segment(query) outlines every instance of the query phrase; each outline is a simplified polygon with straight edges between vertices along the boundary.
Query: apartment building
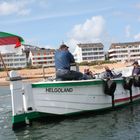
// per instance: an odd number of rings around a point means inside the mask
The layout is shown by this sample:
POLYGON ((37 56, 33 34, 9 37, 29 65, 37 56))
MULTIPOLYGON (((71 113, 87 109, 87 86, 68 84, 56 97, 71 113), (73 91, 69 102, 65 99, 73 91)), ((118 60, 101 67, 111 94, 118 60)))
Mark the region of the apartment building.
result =
POLYGON ((32 66, 46 66, 44 67, 49 66, 54 66, 54 54, 55 50, 53 49, 47 49, 44 48, 40 49, 34 49, 30 50, 29 55, 29 60, 32 66))
MULTIPOLYGON (((26 55, 27 54, 23 53, 20 55, 21 54, 9 53, 4 53, 6 54, 2 54, 3 59, 5 64, 7 68, 12 68, 10 69, 15 68, 25 68, 27 66, 27 62, 26 55)), ((1 60, 0 61, 0 68, 4 68, 4 67, 1 60)))
POLYGON ((129 42, 125 43, 112 43, 110 47, 108 52, 109 58, 109 60, 118 61, 129 61, 140 60, 140 42, 129 42))
POLYGON ((73 54, 75 58, 76 62, 80 63, 81 62, 87 61, 88 62, 97 61, 101 61, 105 60, 104 49, 104 47, 102 43, 87 43, 85 44, 78 44, 76 48, 74 53, 73 54))

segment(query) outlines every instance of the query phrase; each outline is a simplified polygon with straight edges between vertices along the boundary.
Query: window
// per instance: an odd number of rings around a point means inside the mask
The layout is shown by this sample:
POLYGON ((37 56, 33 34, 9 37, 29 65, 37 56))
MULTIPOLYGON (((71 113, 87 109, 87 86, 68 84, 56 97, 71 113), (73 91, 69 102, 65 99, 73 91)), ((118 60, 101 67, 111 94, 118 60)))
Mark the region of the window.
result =
POLYGON ((86 53, 82 53, 83 56, 88 54, 86 53))
POLYGON ((99 48, 99 50, 103 50, 103 48, 99 48))

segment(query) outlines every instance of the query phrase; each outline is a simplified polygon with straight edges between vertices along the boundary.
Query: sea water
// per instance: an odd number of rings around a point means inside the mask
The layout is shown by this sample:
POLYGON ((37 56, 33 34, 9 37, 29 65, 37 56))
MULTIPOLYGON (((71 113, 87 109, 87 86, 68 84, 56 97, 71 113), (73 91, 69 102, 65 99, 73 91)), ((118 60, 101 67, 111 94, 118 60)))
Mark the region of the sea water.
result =
POLYGON ((3 86, 4 87, 0 87, 0 140, 140 140, 140 104, 135 104, 131 105, 112 111, 108 111, 104 113, 98 114, 82 114, 78 116, 70 118, 71 117, 68 118, 52 121, 49 123, 45 121, 39 121, 33 122, 32 126, 28 126, 23 128, 21 128, 15 131, 12 130, 11 115, 12 117, 11 106, 11 99, 9 87, 3 86))

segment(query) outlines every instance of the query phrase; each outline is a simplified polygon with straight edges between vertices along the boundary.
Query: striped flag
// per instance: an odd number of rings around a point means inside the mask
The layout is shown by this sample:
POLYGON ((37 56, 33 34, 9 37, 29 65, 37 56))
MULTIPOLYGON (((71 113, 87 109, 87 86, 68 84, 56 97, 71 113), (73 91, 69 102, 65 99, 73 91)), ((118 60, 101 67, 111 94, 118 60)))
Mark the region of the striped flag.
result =
POLYGON ((22 52, 22 46, 23 48, 22 43, 25 41, 19 36, 8 33, 4 32, 0 32, 0 53, 17 53, 21 54, 22 52))

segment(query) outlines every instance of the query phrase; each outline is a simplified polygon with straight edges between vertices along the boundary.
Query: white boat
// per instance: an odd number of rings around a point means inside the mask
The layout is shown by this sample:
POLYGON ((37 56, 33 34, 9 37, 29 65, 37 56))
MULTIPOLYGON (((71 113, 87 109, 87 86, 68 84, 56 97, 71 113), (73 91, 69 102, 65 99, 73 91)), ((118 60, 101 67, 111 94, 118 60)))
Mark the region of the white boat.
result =
POLYGON ((118 78, 110 80, 96 79, 88 80, 66 81, 45 81, 33 83, 27 83, 23 82, 19 75, 14 71, 10 71, 10 85, 12 104, 12 121, 13 129, 21 125, 22 124, 26 124, 30 123, 34 119, 39 118, 43 116, 59 115, 66 115, 79 113, 89 111, 100 111, 113 108, 131 103, 132 102, 140 100, 140 88, 132 84, 132 80, 129 80, 129 86, 125 87, 124 84, 127 84, 127 81, 122 78, 118 78))

